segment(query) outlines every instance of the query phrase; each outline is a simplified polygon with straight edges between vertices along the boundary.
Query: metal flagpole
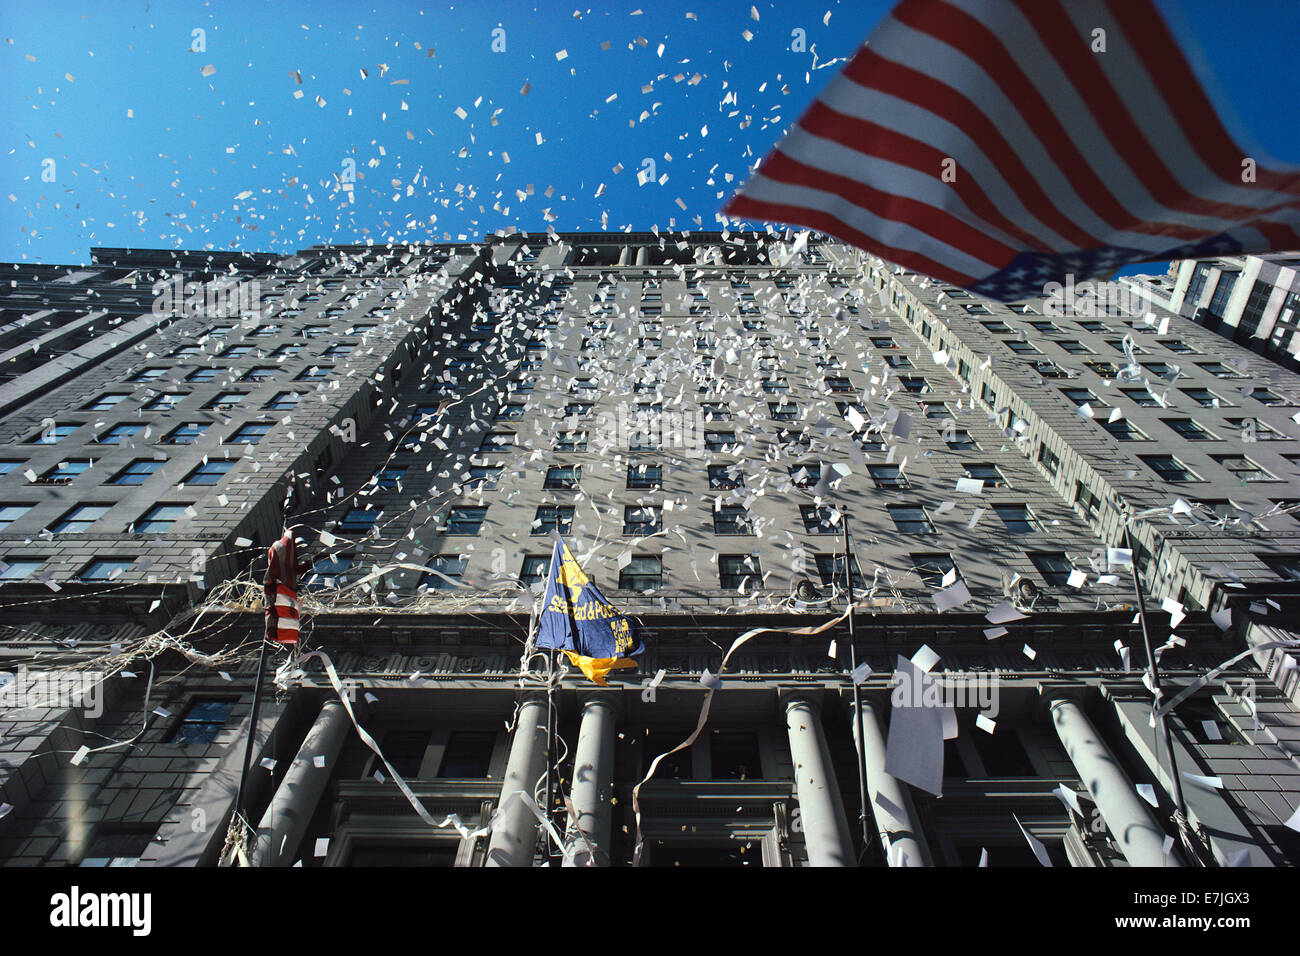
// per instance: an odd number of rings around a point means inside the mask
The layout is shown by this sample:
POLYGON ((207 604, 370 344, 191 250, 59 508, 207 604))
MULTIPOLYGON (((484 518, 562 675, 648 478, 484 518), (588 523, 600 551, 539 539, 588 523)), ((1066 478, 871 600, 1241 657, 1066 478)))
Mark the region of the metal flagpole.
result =
MULTIPOLYGON (((1191 835, 1172 736, 1166 717, 1162 716, 1158 720, 1169 761, 1172 786, 1172 794, 1176 808, 1175 821, 1184 844, 1197 865, 1204 865, 1199 849, 1191 835)), ((1152 682, 1152 690, 1158 706, 1163 697, 1157 660, 1153 650, 1146 619, 1144 598, 1137 567, 1136 553, 1132 541, 1129 524, 1130 518, 1124 514, 1123 535, 1124 546, 1131 553, 1130 568, 1137 604, 1147 662, 1152 682)))
MULTIPOLYGON (((546 784, 544 814, 548 823, 553 822, 553 809, 555 778, 554 758, 555 752, 555 740, 558 723, 553 699, 556 668, 556 650, 550 649, 548 657, 547 717, 546 784)), ((559 848, 553 847, 549 827, 544 827, 545 834, 546 857, 548 864, 553 862, 559 848)))
POLYGON ((865 750, 861 723, 863 719, 860 689, 856 678, 857 662, 853 608, 854 604, 851 551, 849 541, 847 508, 841 507, 840 512, 844 535, 844 554, 848 608, 849 645, 854 716, 859 725, 854 728, 855 750, 856 748, 860 804, 860 819, 863 853, 870 844, 871 838, 868 820, 865 750))

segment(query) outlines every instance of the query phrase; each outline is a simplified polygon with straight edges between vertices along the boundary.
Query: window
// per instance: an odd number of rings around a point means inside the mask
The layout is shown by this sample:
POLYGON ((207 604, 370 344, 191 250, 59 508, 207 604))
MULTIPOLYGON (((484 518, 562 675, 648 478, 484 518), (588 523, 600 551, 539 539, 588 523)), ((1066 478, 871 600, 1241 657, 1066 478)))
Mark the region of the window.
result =
POLYGON ((1085 486, 1081 480, 1075 480, 1075 503, 1081 506, 1089 519, 1096 520, 1100 517, 1101 500, 1095 493, 1085 486))
POLYGON ((220 393, 204 406, 206 408, 224 410, 228 410, 238 407, 247 396, 246 392, 231 391, 220 393))
POLYGON ((136 558, 124 558, 104 557, 95 559, 88 563, 78 576, 79 580, 89 583, 101 583, 115 580, 131 568, 136 558))
POLYGON ((1157 341, 1169 351, 1181 354, 1200 354, 1198 350, 1180 340, 1166 340, 1162 339, 1157 341))
POLYGON ((1125 395, 1139 407, 1160 407, 1161 403, 1156 398, 1146 387, 1140 388, 1126 388, 1122 390, 1125 395))
POLYGON ((543 486, 546 490, 573 490, 578 488, 581 475, 581 465, 571 466, 553 466, 548 468, 543 486))
POLYGON ((1203 407, 1232 407, 1230 403, 1208 389, 1201 387, 1180 389, 1182 392, 1195 402, 1203 407))
POLYGON ((1192 419, 1163 419, 1164 423, 1179 436, 1189 441, 1200 441, 1217 440, 1217 438, 1192 419))
POLYGON ((1212 697, 1194 697, 1184 701, 1174 712, 1192 737, 1199 743, 1205 745, 1238 745, 1248 743, 1219 709, 1212 697))
POLYGON ((950 573, 954 575, 953 581, 961 580, 961 574, 950 554, 939 553, 912 553, 911 557, 913 568, 920 577, 923 583, 928 586, 938 588, 944 586, 944 578, 950 573))
POLYGON ((194 444, 210 426, 206 423, 188 422, 180 425, 163 438, 163 444, 194 444))
POLYGON ((101 396, 85 406, 84 410, 103 411, 111 409, 130 396, 126 393, 108 393, 101 396))
POLYGON ((877 489, 890 490, 898 490, 910 488, 909 483, 897 465, 869 465, 868 469, 870 476, 874 482, 877 489))
MULTIPOLYGON (((1 562, 4 566, 0 573, 0 581, 25 580, 37 572, 45 562, 45 558, 34 559, 14 558, 8 558, 1 562)), ((0 514, 5 509, 0 506, 0 514)))
POLYGON ((401 490, 401 482, 407 469, 403 466, 397 466, 384 468, 376 472, 372 479, 372 483, 376 488, 384 490, 401 490))
POLYGON ((732 446, 736 446, 736 432, 705 431, 705 446, 707 450, 717 452, 722 451, 726 451, 732 446))
POLYGON ((227 444, 258 444, 270 431, 274 427, 273 423, 249 423, 242 426, 227 440, 227 444))
POLYGON ((56 444, 76 431, 82 425, 70 423, 56 423, 53 427, 40 431, 30 438, 27 443, 44 444, 56 444))
POLYGON ((713 513, 714 533, 718 535, 748 535, 753 533, 751 518, 746 508, 738 505, 727 505, 715 509, 713 513))
POLYGON ((1286 440, 1285 436, 1258 419, 1254 418, 1226 418, 1225 421, 1239 431, 1241 441, 1246 442, 1286 440))
POLYGON ((990 408, 995 408, 997 403, 995 390, 990 383, 985 382, 981 388, 981 400, 990 408))
POLYGON ((422 577, 418 586, 423 589, 446 590, 455 590, 463 577, 468 561, 467 557, 449 554, 441 554, 432 557, 426 565, 430 570, 439 574, 426 572, 422 577), (440 574, 452 580, 449 581, 438 575, 440 574))
POLYGON ((1200 368, 1212 375, 1219 378, 1240 378, 1241 374, 1235 370, 1229 368, 1218 362, 1211 362, 1207 363, 1198 363, 1200 368))
POLYGON ((561 452, 579 452, 587 450, 588 436, 586 432, 565 432, 557 435, 555 450, 561 452))
POLYGON ((136 866, 139 859, 151 845, 156 829, 132 828, 126 829, 101 829, 96 832, 78 866, 96 868, 124 868, 136 866))
POLYGON ((582 417, 590 414, 594 407, 592 403, 579 402, 566 404, 564 411, 564 417, 582 417))
POLYGON ((170 532, 176 522, 186 515, 190 506, 182 505, 157 505, 151 509, 130 528, 131 533, 142 534, 151 533, 155 534, 170 532))
MULTIPOLYGON (((1273 290, 1271 285, 1266 281, 1261 279, 1256 281, 1252 287, 1238 323, 1238 329, 1246 335, 1251 336, 1257 331, 1263 314, 1273 290)), ((1221 313, 1214 313, 1221 316, 1221 313)))
MULTIPOLYGON (((892 368, 909 368, 913 367, 911 362, 908 357, 900 353, 892 353, 883 356, 884 361, 892 368)), ((844 382, 847 379, 837 379, 836 381, 844 382)), ((831 388, 834 391, 843 389, 831 388)))
POLYGON ((855 391, 849 379, 845 377, 828 377, 825 381, 828 390, 832 393, 851 393, 855 391))
POLYGON ((1121 441, 1144 441, 1148 440, 1147 436, 1138 429, 1125 417, 1112 422, 1098 422, 1104 430, 1108 431, 1112 436, 1121 441))
POLYGON ((520 582, 526 584, 543 582, 548 578, 551 559, 551 554, 543 555, 525 555, 520 573, 520 582))
POLYGON ((196 485, 203 486, 216 485, 224 475, 232 469, 237 462, 229 460, 212 460, 201 464, 191 471, 181 484, 186 485, 196 485))
POLYGON ((1010 534, 1024 534, 1035 533, 1040 530, 1030 509, 1025 504, 994 504, 993 509, 1002 520, 1010 534))
POLYGON ((88 470, 93 463, 89 460, 70 460, 57 464, 39 477, 38 482, 44 484, 66 484, 71 482, 74 478, 88 470))
POLYGON ((1067 585, 1068 579, 1073 569, 1065 553, 1057 552, 1031 552, 1026 555, 1047 584, 1054 587, 1062 587, 1067 585))
POLYGON ((448 736, 448 740, 438 772, 438 778, 481 779, 488 776, 496 739, 495 732, 452 731, 448 736))
POLYGON ((1269 555, 1257 555, 1260 561, 1264 563, 1272 572, 1284 580, 1295 581, 1300 581, 1300 555, 1286 555, 1273 554, 1269 555))
POLYGON ((349 554, 343 555, 330 555, 313 560, 312 572, 307 578, 305 583, 308 590, 316 590, 337 588, 346 582, 345 573, 351 569, 355 562, 354 556, 349 554))
POLYGON ((762 574, 759 558, 754 555, 718 555, 720 587, 726 590, 738 590, 742 587, 751 592, 762 584, 762 574))
POLYGON ((1278 480, 1273 475, 1249 458, 1242 456, 1212 456, 1220 465, 1233 474, 1234 477, 1243 482, 1254 481, 1267 481, 1278 480))
POLYGON ((955 429, 950 433, 951 437, 946 439, 946 443, 951 450, 979 450, 979 446, 965 429, 955 429))
POLYGON ((50 531, 57 534, 84 533, 97 520, 107 514, 111 506, 107 505, 83 505, 72 508, 50 527, 50 531))
POLYGON ((1035 348, 1032 344, 1026 341, 1012 340, 1004 340, 1003 343, 1008 349, 1017 354, 1039 354, 1039 350, 1035 348))
POLYGON ((471 466, 469 478, 465 482, 465 489, 489 489, 496 488, 498 480, 503 470, 503 466, 471 466))
POLYGON ((330 366, 312 366, 298 375, 295 379, 300 381, 321 380, 328 378, 334 367, 330 366))
POLYGON ((1101 361, 1091 361, 1083 363, 1100 376, 1106 379, 1114 379, 1118 374, 1118 368, 1114 363, 1101 361))
POLYGON ((643 536, 657 533, 663 530, 662 517, 662 506, 646 505, 625 506, 623 535, 628 536, 643 536))
POLYGON ((109 483, 120 485, 142 485, 146 479, 161 468, 164 462, 150 459, 137 459, 129 464, 114 476, 109 483))
POLYGON ((0 504, 0 529, 6 528, 16 520, 30 510, 31 505, 8 504, 0 504))
POLYGON ((479 535, 488 508, 479 506, 452 507, 448 512, 443 532, 450 535, 479 535))
POLYGON ((825 505, 800 505, 800 515, 807 534, 837 534, 838 513, 829 506, 825 505))
POLYGON ((296 392, 284 391, 277 394, 263 407, 268 410, 290 410, 296 408, 301 398, 301 394, 296 392))
POLYGON ((627 489, 653 489, 662 486, 662 465, 639 464, 633 465, 629 464, 627 468, 627 489))
POLYGON ((715 490, 729 490, 741 487, 745 484, 741 464, 726 465, 724 464, 708 465, 709 488, 715 490))
POLYGON ((1265 387, 1257 387, 1252 389, 1247 393, 1249 397, 1268 406, 1287 406, 1295 403, 1265 387))
POLYGON ((537 510, 531 533, 535 535, 548 535, 554 533, 565 535, 570 534, 574 511, 574 506, 541 506, 537 510))
POLYGON ((244 357, 252 351, 252 346, 248 345, 232 345, 219 354, 219 357, 232 359, 236 359, 244 357))
POLYGON ((768 403, 770 417, 775 420, 782 421, 791 421, 799 418, 799 408, 797 404, 790 403, 788 404, 768 403))
POLYGON ((789 384, 787 380, 782 377, 777 379, 772 379, 764 380, 761 386, 764 392, 771 394, 783 394, 789 392, 789 384))
POLYGON ((484 437, 479 449, 480 453, 502 452, 507 451, 515 445, 516 434, 512 432, 489 432, 484 437))
POLYGON ((370 531, 377 523, 380 513, 381 512, 362 508, 354 508, 348 510, 338 522, 339 529, 347 533, 361 535, 370 531))
POLYGON ((1096 407, 1106 407, 1105 403, 1098 398, 1087 388, 1065 388, 1060 391, 1077 406, 1082 406, 1085 404, 1096 407))
POLYGON ((348 355, 355 349, 355 344, 339 343, 330 346, 321 353, 322 356, 331 358, 348 355))
POLYGON ((790 466, 788 470, 793 483, 797 487, 804 488, 813 487, 820 483, 822 469, 820 463, 809 463, 790 466))
MULTIPOLYGON (((706 422, 711 421, 726 421, 732 419, 732 414, 729 407, 720 403, 701 403, 700 407, 706 422)), ((770 402, 768 407, 773 407, 770 402)))
POLYGON ((1184 304, 1189 305, 1194 309, 1199 307, 1201 297, 1210 274, 1211 267, 1209 263, 1198 263, 1188 285, 1184 298, 1184 304))
MULTIPOLYGON (((820 553, 815 555, 816 566, 819 577, 823 586, 834 586, 840 589, 846 589, 848 584, 845 574, 845 555, 836 553, 832 554, 820 553)), ((862 588, 863 582, 856 556, 851 556, 849 566, 853 585, 856 590, 862 588)))
POLYGON ((965 476, 968 478, 982 480, 985 488, 1003 488, 1008 487, 1006 480, 996 465, 989 463, 964 464, 965 476))
POLYGON ((260 382, 270 380, 278 370, 274 367, 255 367, 250 369, 241 377, 241 381, 260 382))
POLYGON ((147 368, 133 376, 128 380, 134 382, 150 382, 155 381, 163 377, 168 370, 164 368, 147 368))
POLYGON ((919 506, 892 505, 887 508, 898 531, 902 533, 913 534, 934 534, 934 528, 924 508, 919 506))
POLYGON ((633 556, 629 564, 620 570, 619 583, 619 590, 645 591, 659 589, 662 585, 662 559, 657 556, 633 556))
POLYGON ((26 463, 24 461, 16 460, 0 460, 0 477, 10 474, 21 465, 26 463))
POLYGON ((1141 460, 1164 480, 1171 482, 1183 482, 1200 481, 1199 477, 1173 455, 1161 455, 1159 456, 1142 456, 1141 460))
POLYGON ((1092 354, 1092 350, 1075 340, 1059 340, 1058 344, 1065 352, 1072 354, 1092 354))

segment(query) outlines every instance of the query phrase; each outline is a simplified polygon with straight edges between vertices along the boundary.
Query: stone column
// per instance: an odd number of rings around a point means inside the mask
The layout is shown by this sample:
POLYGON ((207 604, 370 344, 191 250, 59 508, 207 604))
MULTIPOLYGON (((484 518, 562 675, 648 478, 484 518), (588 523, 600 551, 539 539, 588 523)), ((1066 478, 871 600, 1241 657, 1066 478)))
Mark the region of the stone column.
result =
POLYGON ((259 824, 249 861, 255 866, 288 866, 292 863, 320 799, 333 772, 336 761, 351 728, 351 723, 340 701, 332 698, 325 702, 273 797, 259 824), (324 756, 324 766, 316 767, 316 756, 324 756))
POLYGON ((867 783, 867 797, 890 866, 925 867, 933 866, 932 858, 922 832, 917 814, 907 785, 885 772, 886 754, 886 738, 876 708, 865 698, 862 702, 862 720, 855 721, 859 744, 864 749, 867 783))
POLYGON ((804 697, 792 697, 785 702, 786 720, 805 844, 810 866, 856 866, 851 837, 826 743, 822 732, 819 709, 815 703, 804 697))
POLYGON ((1117 844, 1130 864, 1135 867, 1164 867, 1181 865, 1175 857, 1164 852, 1165 833, 1151 812, 1151 808, 1139 796, 1133 784, 1077 702, 1067 697, 1057 697, 1048 704, 1054 727, 1073 765, 1092 796, 1117 844))
POLYGON ((635 265, 640 266, 648 265, 648 249, 643 246, 637 248, 635 261, 635 265))
POLYGON ((537 695, 524 700, 519 709, 509 758, 498 804, 498 815, 492 831, 485 865, 489 867, 529 867, 534 858, 539 820, 518 796, 521 791, 531 797, 546 768, 546 746, 547 712, 545 695, 537 695))
POLYGON ((569 821, 566 842, 575 852, 565 860, 564 866, 608 866, 612 813, 613 769, 615 729, 615 714, 611 701, 594 696, 583 703, 579 736, 575 752, 574 773, 571 795, 577 817, 576 829, 573 820, 569 821))

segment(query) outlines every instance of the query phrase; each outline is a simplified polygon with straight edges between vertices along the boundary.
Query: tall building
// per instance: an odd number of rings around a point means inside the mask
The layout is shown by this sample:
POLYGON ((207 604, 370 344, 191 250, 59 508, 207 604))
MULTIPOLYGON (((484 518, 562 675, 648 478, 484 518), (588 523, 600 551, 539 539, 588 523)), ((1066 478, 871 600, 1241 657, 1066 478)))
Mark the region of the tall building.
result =
POLYGON ((1206 260, 1180 260, 1172 263, 1165 277, 1144 276, 1125 279, 1125 283, 1160 306, 1177 313, 1272 360, 1293 372, 1300 370, 1300 256, 1293 252, 1258 256, 1235 256, 1206 260))
POLYGON ((250 734, 254 742, 246 802, 257 865, 534 865, 554 851, 519 792, 568 797, 558 861, 624 866, 637 858, 633 791, 657 757, 687 739, 713 686, 708 724, 694 745, 669 755, 638 792, 643 865, 1035 865, 1040 851, 1058 865, 1296 864, 1300 849, 1287 822, 1300 804, 1300 686, 1291 641, 1299 588, 1297 377, 1166 309, 1102 312, 1054 297, 1003 307, 907 274, 830 241, 782 234, 600 234, 508 235, 469 245, 316 247, 289 257, 97 249, 90 267, 17 266, 0 302, 14 346, 13 373, 2 387, 0 496, 0 668, 13 675, 0 696, 0 858, 11 864, 213 865, 223 849, 250 734), (647 649, 602 690, 573 670, 548 695, 525 648, 558 533, 612 602, 638 620, 647 649), (328 654, 348 709, 319 661, 272 651, 272 680, 251 726, 265 548, 288 526, 308 542, 311 568, 302 587, 303 649, 328 654), (911 750, 936 781, 929 792, 887 773, 886 744, 918 710, 894 684, 914 666, 938 679, 955 726, 911 750), (1166 699, 1234 656, 1253 651, 1170 712, 1176 778, 1142 678, 1146 655, 1130 563, 1142 587, 1166 699), (852 621, 806 633, 843 615, 850 585, 859 608, 852 621), (722 656, 740 634, 754 635, 718 676, 722 656), (1181 795, 1191 852, 1175 819, 1181 795))

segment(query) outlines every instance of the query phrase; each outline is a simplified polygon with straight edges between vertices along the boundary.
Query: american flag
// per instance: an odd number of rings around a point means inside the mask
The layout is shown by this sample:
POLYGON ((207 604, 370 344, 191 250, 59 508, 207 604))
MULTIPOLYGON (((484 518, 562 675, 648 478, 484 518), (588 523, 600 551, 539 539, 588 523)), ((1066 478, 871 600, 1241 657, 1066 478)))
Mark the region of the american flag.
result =
POLYGON ((287 531, 267 551, 268 567, 264 581, 264 615, 266 639, 288 645, 297 643, 299 638, 299 617, 300 611, 296 588, 297 574, 302 568, 299 563, 296 543, 293 534, 287 531))
POLYGON ((1191 65, 1191 57, 1151 0, 902 0, 723 210, 729 217, 804 226, 831 235, 912 271, 1002 302, 1042 294, 1044 283, 1107 274, 1128 263, 1300 248, 1300 167, 1283 165, 1243 150, 1229 133, 1191 65))

